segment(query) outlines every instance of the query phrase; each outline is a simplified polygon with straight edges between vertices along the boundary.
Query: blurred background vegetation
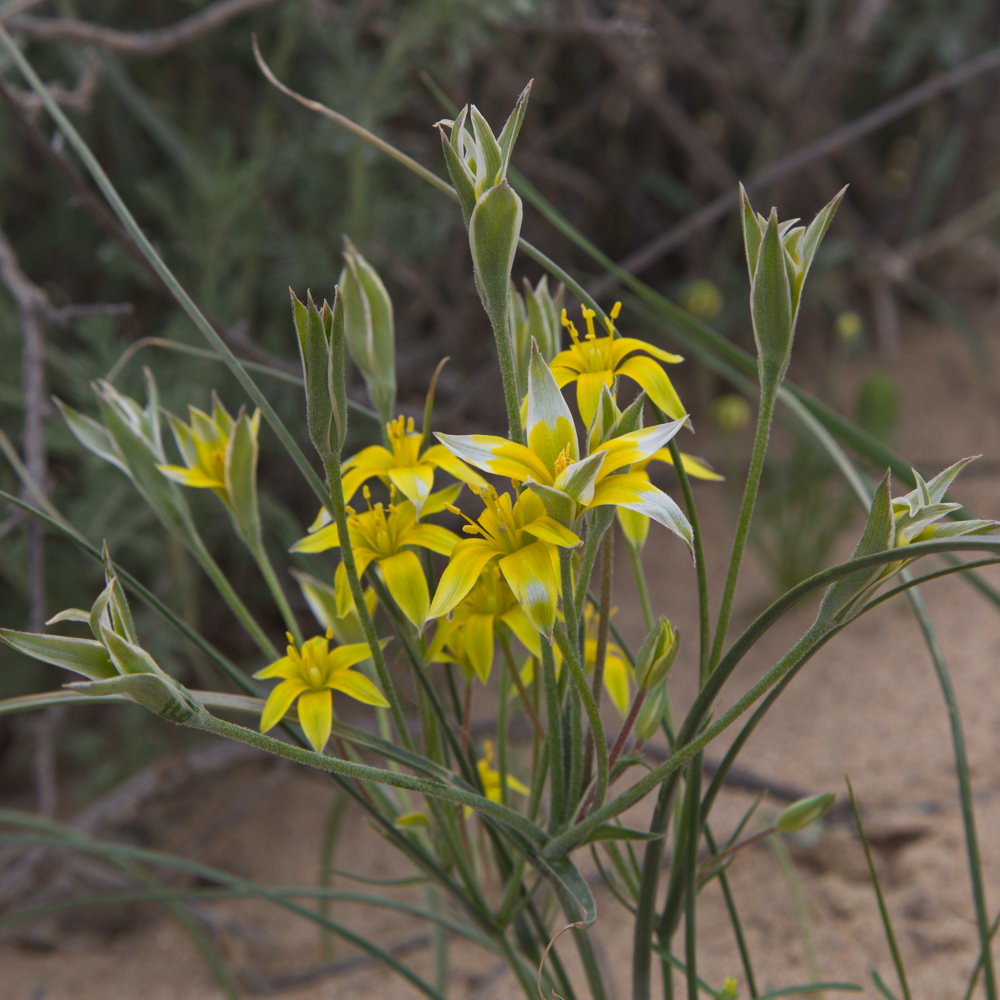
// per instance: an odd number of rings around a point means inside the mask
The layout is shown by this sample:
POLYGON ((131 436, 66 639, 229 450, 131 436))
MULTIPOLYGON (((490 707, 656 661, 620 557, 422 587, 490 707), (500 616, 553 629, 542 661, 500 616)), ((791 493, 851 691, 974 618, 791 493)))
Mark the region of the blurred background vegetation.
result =
MULTIPOLYGON (((417 413, 431 368, 445 353, 453 358, 439 384, 437 425, 456 427, 501 418, 490 331, 473 288, 459 212, 421 182, 347 133, 289 101, 264 82, 250 52, 251 31, 277 75, 295 89, 342 112, 443 174, 434 122, 446 115, 433 88, 501 120, 528 78, 536 82, 515 159, 526 178, 599 248, 744 347, 751 343, 735 201, 737 181, 747 182, 758 208, 808 216, 846 182, 852 186, 814 275, 792 375, 831 392, 828 358, 880 360, 888 370, 903 347, 901 330, 917 314, 927 314, 989 373, 991 342, 976 323, 998 296, 1000 186, 1000 8, 989 0, 910 0, 708 0, 284 0, 35 2, 0 0, 0 19, 52 87, 170 266, 239 355, 286 374, 296 372, 287 288, 331 296, 345 233, 379 269, 395 299, 401 404, 417 413)), ((241 395, 223 366, 165 350, 148 338, 202 347, 199 336, 140 259, 11 67, 0 64, 0 428, 59 509, 235 656, 244 648, 182 552, 169 546, 122 476, 81 452, 48 400, 52 395, 91 413, 90 382, 114 370, 117 387, 141 397, 143 364, 153 367, 169 410, 207 405, 213 387, 235 408, 241 395)), ((88 605, 99 588, 99 567, 10 508, 0 511, 0 622, 28 628, 67 605, 88 605)), ((782 584, 803 576, 832 546, 844 518, 833 510, 805 554, 795 547, 798 529, 781 530, 787 509, 804 511, 832 481, 822 459, 792 454, 776 470, 758 538, 782 584)), ((264 434, 262 468, 271 546, 285 548, 314 514, 312 501, 264 434)), ((609 302, 617 291, 591 260, 529 209, 524 234, 609 302)), ((898 390, 889 374, 870 379, 849 406, 874 433, 891 434, 898 390)), ((233 576, 253 577, 213 498, 194 497, 210 540, 233 576)), ((50 686, 48 673, 3 653, 0 696, 50 686)), ((696 412, 733 390, 690 365, 679 383, 696 412)), ((21 717, 0 727, 9 773, 24 776, 31 746, 14 738, 33 722, 21 717)), ((152 620, 139 624, 150 645, 196 676, 200 665, 152 620)), ((98 759, 112 734, 66 731, 57 750, 98 759)), ((275 404, 293 427, 300 423, 297 386, 265 375, 275 404)), ((0 488, 21 493, 19 478, 4 459, 0 488)), ((523 259, 520 274, 535 280, 539 269, 523 259)), ((630 332, 662 339, 635 319, 630 332)), ((119 725, 143 725, 125 712, 119 725)))

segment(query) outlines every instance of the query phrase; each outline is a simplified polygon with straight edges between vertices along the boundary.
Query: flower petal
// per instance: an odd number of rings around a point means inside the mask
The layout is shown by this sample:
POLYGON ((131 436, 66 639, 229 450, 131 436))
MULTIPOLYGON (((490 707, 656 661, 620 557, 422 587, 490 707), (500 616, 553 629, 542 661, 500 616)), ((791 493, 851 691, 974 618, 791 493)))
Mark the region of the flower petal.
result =
POLYGON ((284 716, 296 698, 303 692, 307 690, 307 686, 300 678, 290 678, 279 683, 269 694, 262 712, 260 726, 261 732, 266 732, 275 726, 284 716))
POLYGON ((551 482, 551 473, 539 457, 529 448, 500 437, 488 435, 477 435, 457 436, 437 433, 437 437, 454 455, 476 467, 493 474, 518 481, 537 480, 546 483, 551 482))
POLYGON ((299 722, 309 742, 317 752, 322 752, 329 739, 332 728, 332 696, 330 690, 308 691, 299 697, 298 708, 299 722))
POLYGON ((287 679, 295 675, 296 667, 294 663, 289 656, 284 656, 268 665, 264 668, 254 673, 253 677, 259 679, 269 679, 277 677, 283 679, 287 679))
POLYGON ((644 389, 652 402, 674 420, 684 419, 686 411, 665 371, 659 363, 646 356, 633 356, 625 361, 616 371, 617 375, 631 378, 644 389))
POLYGON ((328 655, 328 661, 332 671, 337 672, 348 669, 367 659, 371 656, 371 650, 367 642, 358 642, 336 646, 328 655))
POLYGON ((555 620, 559 593, 559 581, 553 548, 547 542, 537 541, 499 559, 499 567, 530 622, 545 635, 551 635, 555 620))
POLYGON ((603 452, 607 455, 602 470, 605 475, 638 462, 651 460, 663 446, 673 438, 685 424, 685 420, 677 420, 636 430, 614 438, 598 446, 594 453, 603 452))
POLYGON ((621 361, 628 355, 640 350, 664 362, 671 363, 679 363, 685 360, 682 356, 668 352, 645 341, 635 338, 616 338, 612 348, 612 356, 616 369, 621 361))
POLYGON ((494 654, 494 626, 495 618, 493 614, 478 613, 470 615, 463 620, 462 645, 470 663, 479 679, 484 683, 488 681, 492 666, 494 654))
POLYGON ((340 546, 338 529, 336 523, 330 523, 297 541, 291 548, 290 552, 316 553, 340 546))
MULTIPOLYGON (((683 469, 687 475, 693 478, 710 481, 723 481, 725 477, 717 473, 703 460, 685 453, 681 453, 681 461, 683 469)), ((661 461, 674 466, 673 457, 669 449, 660 449, 652 456, 651 461, 661 461)))
POLYGON ((622 716, 627 715, 630 701, 629 678, 629 666, 622 656, 609 644, 605 661, 604 676, 604 685, 610 699, 622 716))
POLYGON ((451 531, 439 525, 420 523, 412 526, 400 535, 400 545, 417 545, 443 555, 450 555, 460 540, 458 536, 451 531))
POLYGON ((441 444, 436 444, 428 448, 421 456, 421 460, 440 468, 459 481, 475 485, 484 488, 488 485, 487 481, 468 465, 453 454, 441 444))
POLYGON ((339 691, 360 702, 378 707, 389 707, 389 703, 378 688, 369 678, 359 671, 345 669, 336 671, 329 677, 328 684, 331 690, 339 691))
POLYGON ((581 373, 576 382, 576 395, 578 408, 584 424, 589 427, 598 408, 602 391, 606 386, 609 390, 613 387, 614 377, 610 369, 606 371, 581 373))
POLYGON ((433 466, 421 463, 413 466, 392 468, 388 472, 389 480, 413 505, 418 514, 430 493, 433 486, 434 474, 433 466))
POLYGON ((553 518, 546 515, 540 517, 528 524, 522 529, 532 536, 556 546, 563 547, 575 547, 583 542, 576 534, 553 518))
POLYGON ((469 539, 459 543, 454 550, 449 563, 442 575, 427 615, 428 619, 440 617, 451 611, 469 592, 475 584, 486 565, 499 554, 496 548, 484 540, 476 539, 469 539))
POLYGON ((511 609, 500 616, 500 620, 510 629, 525 648, 534 656, 541 656, 541 648, 539 634, 530 623, 522 609, 518 606, 511 609))
POLYGON ((378 561, 378 566, 387 588, 399 607, 409 620, 419 628, 426 621, 429 604, 429 593, 425 575, 419 558, 413 551, 405 550, 378 561))
POLYGON ((169 478, 186 486, 198 488, 225 488, 225 483, 218 477, 208 475, 199 468, 188 468, 183 466, 169 465, 157 465, 158 470, 169 478))
MULTIPOLYGON (((541 461, 547 470, 553 470, 557 460, 564 452, 572 462, 579 458, 579 447, 572 414, 551 371, 538 351, 537 346, 533 346, 531 359, 529 363, 526 426, 526 438, 529 448, 541 461)), ((551 483, 551 475, 541 482, 551 483)))
POLYGON ((690 547, 692 543, 692 529, 684 514, 673 500, 650 483, 645 473, 625 473, 607 477, 596 486, 593 505, 614 504, 644 515, 658 522, 676 534, 690 547))
POLYGON ((624 507, 618 507, 616 513, 619 524, 629 545, 637 552, 642 549, 648 536, 649 524, 649 519, 643 515, 624 507))

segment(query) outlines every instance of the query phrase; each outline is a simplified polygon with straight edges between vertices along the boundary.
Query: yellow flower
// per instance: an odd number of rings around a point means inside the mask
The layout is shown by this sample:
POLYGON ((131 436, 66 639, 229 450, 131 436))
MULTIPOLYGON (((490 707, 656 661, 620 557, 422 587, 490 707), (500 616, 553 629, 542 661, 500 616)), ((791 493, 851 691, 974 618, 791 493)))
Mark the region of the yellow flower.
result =
POLYGON ((608 335, 599 337, 595 329, 595 311, 583 306, 581 311, 588 330, 583 339, 563 308, 562 323, 569 331, 573 345, 557 355, 550 364, 560 389, 575 381, 579 412, 585 424, 589 426, 596 412, 603 387, 612 388, 615 378, 621 376, 631 379, 644 389, 652 402, 674 420, 684 419, 686 411, 662 366, 653 359, 669 363, 680 363, 683 358, 635 338, 616 337, 613 322, 619 314, 622 303, 616 302, 605 322, 608 335))
MULTIPOLYGON (((468 534, 481 536, 458 542, 440 580, 428 614, 429 618, 441 617, 453 610, 472 589, 488 565, 496 560, 499 569, 532 625, 545 635, 552 634, 560 592, 560 577, 556 547, 576 547, 581 541, 578 536, 546 514, 542 500, 533 492, 525 489, 513 503, 509 494, 497 495, 493 487, 479 491, 485 507, 477 522, 469 519, 463 530, 468 534)), ((464 516, 457 508, 452 508, 454 513, 464 516)))
POLYGON ((529 485, 546 500, 546 506, 567 523, 573 523, 581 511, 601 505, 615 505, 639 512, 658 521, 691 545, 691 526, 675 502, 651 483, 647 474, 627 471, 636 464, 651 459, 684 426, 684 419, 637 429, 597 443, 589 454, 582 458, 572 415, 550 369, 536 350, 530 364, 526 416, 527 446, 492 435, 455 436, 438 434, 439 440, 457 456, 482 470, 529 485), (569 507, 566 517, 561 510, 569 507))
POLYGON ((317 752, 322 752, 329 738, 332 727, 332 691, 339 691, 358 701, 379 707, 388 707, 389 703, 369 678, 350 668, 370 657, 370 650, 366 642, 328 648, 333 630, 328 630, 326 634, 309 639, 298 649, 289 633, 286 655, 253 675, 259 679, 280 678, 281 682, 270 693, 263 709, 260 726, 262 732, 267 732, 279 722, 297 699, 299 721, 310 743, 317 752))
MULTIPOLYGON (((413 547, 420 547, 449 556, 459 542, 458 537, 446 528, 437 525, 418 523, 416 509, 410 501, 385 506, 379 503, 359 514, 349 509, 348 530, 359 577, 372 563, 376 564, 387 589, 402 611, 411 622, 420 627, 428 617, 429 593, 423 566, 413 547)), ((336 524, 330 523, 300 540, 291 549, 295 552, 318 552, 341 545, 336 524)), ((340 595, 350 594, 344 582, 338 579, 336 589, 340 595)), ((336 570, 337 577, 347 576, 342 562, 336 570)), ((342 617, 348 610, 345 606, 340 612, 342 617)), ((366 499, 371 496, 365 488, 366 499)))
POLYGON ((484 683, 488 680, 493 664, 496 627, 500 624, 504 624, 533 655, 541 656, 539 635, 518 603, 510 587, 495 564, 487 567, 473 588, 455 609, 451 617, 441 622, 428 649, 427 659, 434 662, 455 662, 470 676, 474 674, 484 683))
MULTIPOLYGON (((483 754, 477 763, 477 768, 485 796, 494 802, 500 802, 502 798, 501 791, 501 777, 499 772, 492 767, 494 752, 492 741, 487 740, 483 741, 483 754)), ((509 789, 523 795, 530 795, 530 789, 514 776, 507 774, 506 784, 509 789)))
POLYGON ((415 432, 414 419, 400 416, 386 425, 389 447, 374 445, 366 448, 342 464, 344 499, 349 502, 361 485, 373 478, 378 478, 387 486, 394 487, 413 504, 419 514, 432 491, 435 469, 440 468, 460 481, 481 486, 487 485, 480 475, 438 443, 421 451, 422 434, 415 432))
POLYGON ((233 431, 241 421, 247 420, 250 438, 255 452, 260 423, 260 411, 256 411, 248 419, 241 413, 235 421, 217 397, 213 397, 213 407, 211 415, 193 406, 189 406, 190 424, 171 416, 170 424, 179 448, 186 464, 182 466, 165 464, 157 467, 169 478, 189 487, 212 489, 228 506, 231 502, 233 451, 237 438, 233 431))

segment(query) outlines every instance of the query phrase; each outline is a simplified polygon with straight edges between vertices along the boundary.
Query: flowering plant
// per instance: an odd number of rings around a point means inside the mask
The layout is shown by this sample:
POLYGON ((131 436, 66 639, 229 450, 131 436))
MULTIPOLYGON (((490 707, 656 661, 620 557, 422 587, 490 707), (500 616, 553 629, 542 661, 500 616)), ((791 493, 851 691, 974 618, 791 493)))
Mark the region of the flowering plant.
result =
MULTIPOLYGON (((707 827, 714 797, 737 755, 729 754, 704 792, 702 749, 739 721, 738 749, 794 674, 848 623, 882 603, 882 585, 923 557, 974 551, 1000 554, 992 520, 942 520, 959 511, 945 496, 964 461, 893 499, 888 474, 870 500, 867 525, 852 558, 798 584, 730 641, 729 623, 775 406, 782 393, 806 276, 842 195, 837 195, 806 228, 755 213, 744 193, 742 212, 760 389, 758 423, 718 614, 713 627, 693 480, 719 480, 709 464, 679 449, 692 436, 690 416, 664 366, 683 361, 674 351, 620 332, 621 304, 605 313, 565 271, 545 264, 566 287, 512 287, 524 207, 509 174, 529 95, 526 88, 498 137, 474 106, 440 124, 446 164, 469 237, 474 280, 495 338, 508 433, 430 433, 431 392, 423 427, 396 407, 394 328, 390 294, 374 268, 350 243, 332 302, 292 296, 292 324, 300 353, 305 401, 301 435, 284 427, 248 374, 217 339, 211 342, 234 365, 258 410, 233 417, 217 399, 207 413, 192 406, 189 424, 168 415, 181 463, 167 456, 155 380, 150 376, 145 407, 105 383, 97 386, 97 416, 62 409, 80 443, 127 475, 166 529, 197 560, 259 650, 249 663, 233 664, 104 553, 106 586, 88 611, 68 609, 50 621, 86 626, 90 637, 0 629, 9 647, 83 677, 44 703, 131 699, 170 722, 243 743, 328 774, 370 815, 374 828, 430 882, 432 903, 421 915, 504 960, 524 996, 609 997, 609 985, 593 944, 601 926, 595 895, 582 867, 590 860, 632 922, 631 996, 649 998, 654 964, 668 982, 679 964, 689 990, 736 996, 736 978, 711 989, 698 981, 694 943, 697 895, 708 881, 721 881, 741 846, 739 826, 718 845, 707 827), (257 500, 258 437, 270 425, 316 495, 321 513, 292 550, 310 560, 310 575, 275 570, 257 500), (223 503, 288 627, 284 657, 202 542, 185 489, 208 489, 223 503), (241 690, 190 690, 141 643, 125 592, 165 615, 241 690), (814 624, 729 707, 717 706, 722 688, 759 639, 794 601, 823 595, 814 624), (699 640, 692 643, 650 605, 642 557, 654 535, 673 578, 699 592, 699 640), (619 633, 613 621, 615 539, 620 529, 626 541, 645 620, 636 643, 619 633), (671 703, 670 680, 681 669, 698 678, 698 697, 679 719, 671 703), (552 944, 571 927, 585 986, 573 980, 552 944), (483 685, 493 705, 487 736, 474 734, 472 692, 483 685), (381 442, 352 453, 351 424, 359 414, 382 434, 381 442), (348 355, 362 375, 373 410, 348 400, 348 355), (625 811, 654 794, 656 807, 639 828, 625 811), (307 434, 323 467, 321 481, 295 442, 307 434), (673 467, 676 482, 669 492, 654 483, 652 463, 673 467), (510 722, 521 715, 531 728, 530 750, 516 744, 510 722), (564 298, 580 300, 583 336, 560 305, 564 298), (665 899, 658 892, 668 843, 673 844, 665 899), (680 925, 687 927, 684 963, 673 954, 680 925), (644 752, 654 738, 668 748, 659 760, 644 752), (303 600, 288 595, 289 579, 297 580, 303 600)), ((754 838, 792 832, 820 819, 832 800, 823 794, 795 805, 754 838)), ((430 983, 371 942, 361 942, 424 995, 441 998, 447 982, 430 983)), ((740 975, 751 996, 759 996, 749 955, 740 975)), ((4 712, 42 703, 13 699, 4 712)))

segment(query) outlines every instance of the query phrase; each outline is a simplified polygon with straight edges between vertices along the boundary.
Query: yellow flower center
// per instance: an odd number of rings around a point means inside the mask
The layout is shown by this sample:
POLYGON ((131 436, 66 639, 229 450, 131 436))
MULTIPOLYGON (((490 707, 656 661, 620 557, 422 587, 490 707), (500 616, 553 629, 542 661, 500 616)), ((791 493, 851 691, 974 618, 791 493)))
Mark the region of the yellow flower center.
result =
POLYGON ((556 459, 554 469, 554 476, 558 477, 574 460, 568 443, 560 453, 556 459))
POLYGON ((596 311, 582 305, 581 310, 587 331, 582 341, 576 326, 569 318, 565 307, 561 314, 561 324, 569 333, 572 343, 570 350, 579 361, 586 374, 613 371, 613 343, 615 336, 614 320, 618 318, 621 308, 621 302, 616 302, 612 308, 608 318, 603 319, 608 335, 599 338, 595 328, 596 311))
MULTIPOLYGON (((387 509, 382 503, 377 503, 367 511, 350 517, 348 523, 351 534, 376 553, 379 558, 386 558, 395 554, 399 546, 398 533, 396 521, 396 507, 390 504, 387 509)), ((370 492, 366 488, 365 497, 370 501, 370 492)))
POLYGON ((418 464, 422 436, 415 431, 415 422, 413 418, 401 415, 386 425, 388 441, 396 465, 402 467, 409 467, 418 464))

